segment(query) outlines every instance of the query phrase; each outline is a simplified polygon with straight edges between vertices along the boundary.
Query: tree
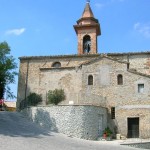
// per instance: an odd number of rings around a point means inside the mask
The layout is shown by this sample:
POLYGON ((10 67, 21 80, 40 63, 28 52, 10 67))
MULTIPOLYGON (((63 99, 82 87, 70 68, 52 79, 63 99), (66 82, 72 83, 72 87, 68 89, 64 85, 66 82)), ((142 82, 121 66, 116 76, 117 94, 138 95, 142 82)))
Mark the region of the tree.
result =
POLYGON ((11 91, 8 85, 15 82, 15 77, 17 74, 18 73, 14 70, 17 68, 17 63, 16 65, 15 60, 11 54, 10 56, 10 50, 11 52, 9 45, 8 46, 7 42, 3 42, 1 43, 0 44, 0 99, 4 98, 4 95, 6 91, 7 93, 7 97, 9 98, 13 98, 15 97, 11 91))

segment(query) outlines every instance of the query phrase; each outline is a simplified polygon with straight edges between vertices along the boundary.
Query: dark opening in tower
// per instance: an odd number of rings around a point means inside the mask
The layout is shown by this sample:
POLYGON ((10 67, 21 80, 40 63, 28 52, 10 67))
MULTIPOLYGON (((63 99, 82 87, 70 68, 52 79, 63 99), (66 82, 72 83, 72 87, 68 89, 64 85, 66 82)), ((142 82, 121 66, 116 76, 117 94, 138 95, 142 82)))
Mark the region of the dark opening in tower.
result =
POLYGON ((83 53, 85 54, 90 53, 91 49, 91 37, 89 35, 85 35, 83 39, 83 53))

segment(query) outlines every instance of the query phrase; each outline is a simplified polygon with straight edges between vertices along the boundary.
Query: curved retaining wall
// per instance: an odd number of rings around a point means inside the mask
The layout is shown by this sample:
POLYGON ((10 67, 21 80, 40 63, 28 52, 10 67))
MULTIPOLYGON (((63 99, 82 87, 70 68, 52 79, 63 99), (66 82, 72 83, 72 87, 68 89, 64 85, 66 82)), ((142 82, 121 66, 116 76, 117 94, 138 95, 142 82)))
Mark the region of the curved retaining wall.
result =
POLYGON ((125 144, 121 144, 124 145, 136 148, 149 149, 150 149, 150 142, 145 142, 147 143, 139 143, 125 144))
POLYGON ((23 110, 22 113, 23 113, 28 117, 41 126, 46 128, 52 131, 57 131, 61 133, 63 133, 69 136, 81 138, 86 139, 94 140, 98 137, 102 135, 102 132, 107 125, 107 110, 104 108, 93 106, 56 106, 44 107, 40 106, 42 107, 30 107, 23 110))

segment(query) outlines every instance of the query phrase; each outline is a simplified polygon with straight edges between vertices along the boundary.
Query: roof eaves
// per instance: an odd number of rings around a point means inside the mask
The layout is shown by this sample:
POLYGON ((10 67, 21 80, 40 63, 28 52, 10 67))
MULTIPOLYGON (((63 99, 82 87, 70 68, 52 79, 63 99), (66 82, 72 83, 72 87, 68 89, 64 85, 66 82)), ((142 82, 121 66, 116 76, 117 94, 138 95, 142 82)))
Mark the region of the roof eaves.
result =
POLYGON ((146 54, 150 54, 150 51, 144 51, 142 52, 132 52, 118 53, 107 53, 108 56, 112 56, 125 55, 133 55, 146 54))
POLYGON ((150 78, 150 75, 139 72, 133 69, 128 69, 127 71, 131 73, 135 74, 146 77, 150 78))
POLYGON ((27 56, 19 57, 20 60, 26 60, 39 59, 45 59, 43 58, 47 59, 52 58, 52 59, 59 58, 71 58, 75 57, 79 58, 86 57, 93 57, 101 55, 99 54, 93 54, 87 55, 83 54, 81 55, 75 54, 71 54, 73 55, 56 55, 42 56, 27 56))
MULTIPOLYGON (((68 55, 56 55, 42 56, 24 56, 18 58, 21 60, 29 60, 36 59, 51 58, 67 58, 71 57, 69 58, 75 57, 79 58, 86 57, 93 57, 98 56, 105 55, 109 57, 114 56, 129 55, 133 55, 146 54, 150 54, 150 51, 146 51, 144 52, 134 52, 120 53, 105 53, 101 54, 103 53, 99 54, 101 53, 96 54, 92 54, 88 55, 84 54, 80 55, 76 54, 68 55)), ((112 59, 114 59, 113 57, 112 59)))
POLYGON ((114 58, 107 55, 103 55, 104 58, 107 58, 111 60, 116 61, 120 63, 123 63, 128 64, 130 62, 120 60, 119 58, 114 58))
POLYGON ((113 61, 118 61, 116 62, 128 64, 130 62, 120 60, 120 59, 115 58, 105 55, 106 54, 101 54, 99 57, 89 60, 80 64, 79 66, 86 65, 87 65, 96 61, 100 59, 105 58, 109 59, 113 61))

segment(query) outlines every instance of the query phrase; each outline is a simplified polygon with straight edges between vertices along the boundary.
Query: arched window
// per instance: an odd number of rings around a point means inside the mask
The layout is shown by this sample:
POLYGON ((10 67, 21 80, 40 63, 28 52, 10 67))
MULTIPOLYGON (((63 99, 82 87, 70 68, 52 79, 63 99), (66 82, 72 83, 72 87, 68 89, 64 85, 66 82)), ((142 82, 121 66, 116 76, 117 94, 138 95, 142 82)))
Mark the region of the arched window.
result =
POLYGON ((88 77, 88 85, 93 85, 93 77, 94 76, 90 75, 88 77))
POLYGON ((54 62, 52 65, 52 67, 59 68, 61 67, 61 63, 59 62, 54 62))
POLYGON ((120 73, 117 77, 117 81, 118 85, 123 85, 123 77, 120 73))
POLYGON ((83 41, 83 53, 89 53, 91 50, 91 39, 89 35, 85 35, 87 36, 84 36, 83 41))

